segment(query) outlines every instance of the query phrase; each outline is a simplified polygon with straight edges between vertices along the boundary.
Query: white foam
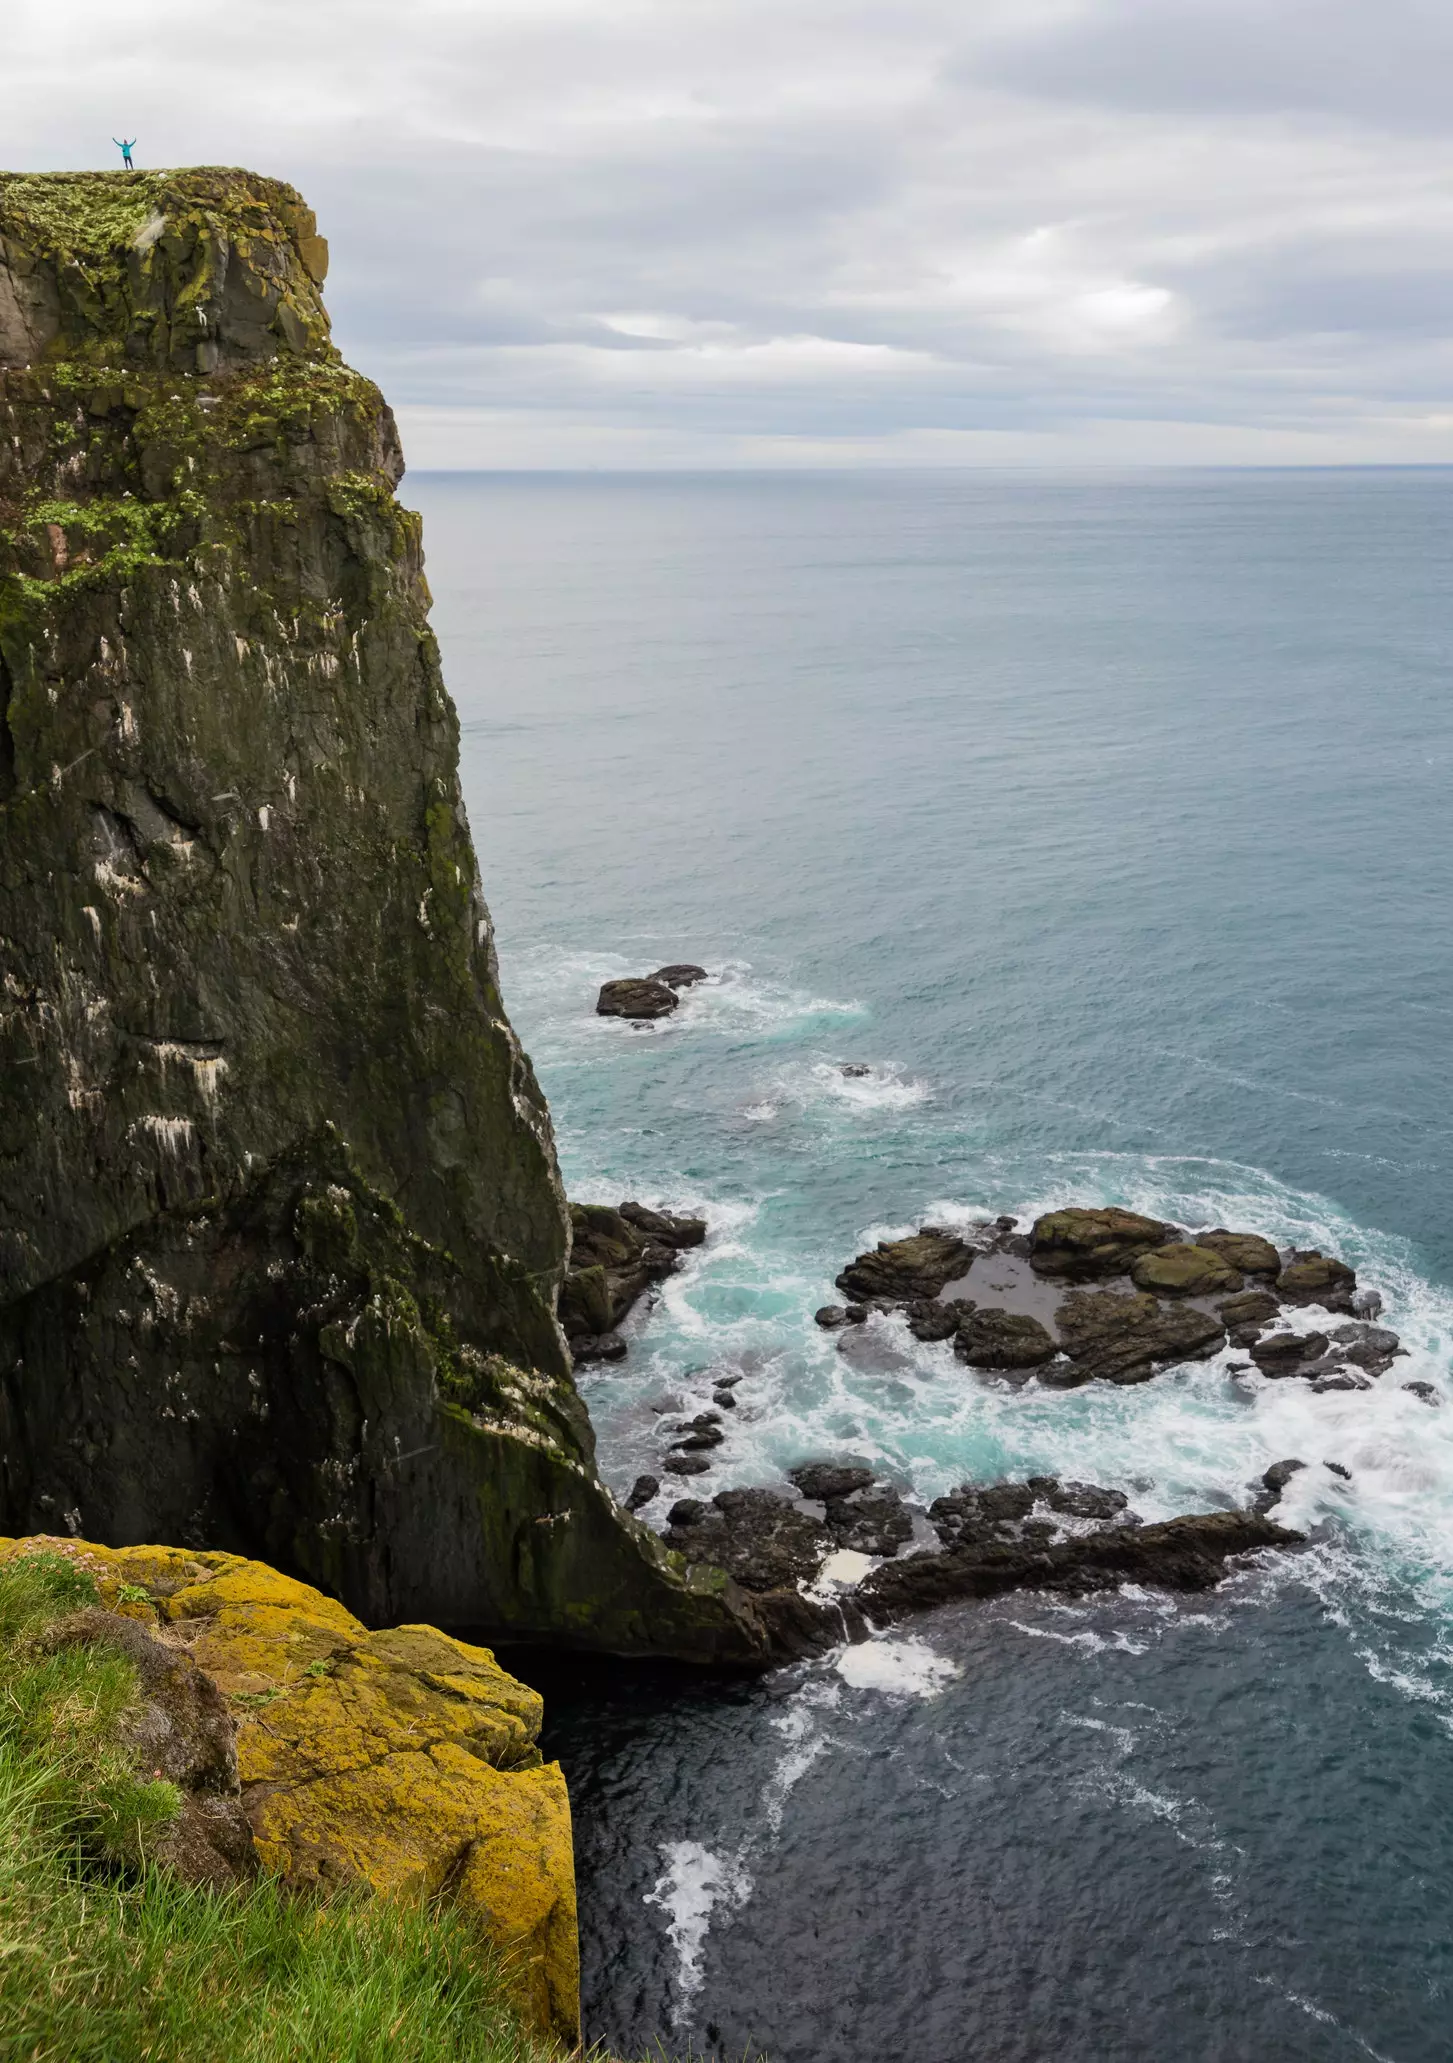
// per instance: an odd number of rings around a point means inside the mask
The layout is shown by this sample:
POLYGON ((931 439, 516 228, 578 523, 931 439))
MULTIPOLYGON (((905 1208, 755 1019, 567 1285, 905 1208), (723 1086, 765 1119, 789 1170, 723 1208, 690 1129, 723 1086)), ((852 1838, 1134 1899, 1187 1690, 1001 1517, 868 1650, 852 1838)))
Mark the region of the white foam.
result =
POLYGON ((922 1638, 881 1637, 844 1648, 833 1660, 838 1675, 854 1689, 877 1691, 894 1697, 930 1699, 940 1694, 949 1681, 963 1673, 958 1665, 935 1652, 922 1638))
POLYGON ((731 1909, 744 1903, 751 1893, 752 1881, 737 1858, 720 1856, 695 1840, 666 1843, 661 1850, 665 1870, 643 1902, 663 1908, 667 1916, 666 1931, 676 1957, 675 1984, 680 2004, 689 2001, 699 1989, 703 1980, 702 1957, 713 1914, 720 1908, 731 1909))
POLYGON ((817 1585, 838 1588, 852 1587, 863 1580, 876 1564, 874 1557, 849 1549, 840 1549, 828 1557, 817 1572, 817 1585))

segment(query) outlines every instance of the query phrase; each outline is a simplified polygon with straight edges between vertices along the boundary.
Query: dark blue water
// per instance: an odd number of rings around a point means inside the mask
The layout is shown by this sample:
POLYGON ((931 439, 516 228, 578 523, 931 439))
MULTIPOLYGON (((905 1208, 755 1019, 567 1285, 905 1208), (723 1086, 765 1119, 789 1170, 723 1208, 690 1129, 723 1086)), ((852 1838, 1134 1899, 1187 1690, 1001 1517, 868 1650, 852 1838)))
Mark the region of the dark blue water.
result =
POLYGON ((1022 1602, 941 1617, 868 1651, 748 1690, 669 1686, 618 1671, 557 1686, 552 1719, 576 1803, 589 2029, 623 2046, 763 2047, 782 2063, 1019 2058, 1453 2056, 1446 1916, 1453 1904, 1453 1233, 1449 1197, 1453 746, 1453 475, 1413 473, 1241 475, 415 479, 448 678, 463 718, 465 785, 512 1008, 549 1093, 572 1194, 702 1207, 713 1240, 640 1327, 627 1367, 584 1384, 614 1484, 659 1460, 667 1426, 726 1363, 747 1374, 712 1486, 765 1479, 809 1452, 859 1453, 923 1498, 965 1478, 1041 1466, 1125 1487, 1146 1517, 1224 1502, 1282 1455, 1342 1461, 1353 1483, 1309 1468, 1291 1508, 1319 1537, 1297 1562, 1246 1574, 1198 1611, 1139 1598, 1067 1611, 1022 1602), (1246 1393, 1213 1362, 1130 1391, 1014 1392, 968 1380, 946 1352, 894 1337, 876 1369, 852 1368, 810 1321, 844 1258, 894 1226, 1072 1200, 1122 1201, 1190 1222, 1235 1222, 1344 1253, 1383 1294, 1412 1354, 1370 1394, 1312 1396, 1293 1382, 1246 1393), (664 1027, 641 1034, 591 1014, 600 979, 698 958, 718 976, 664 1027), (1400 1387, 1417 1375, 1451 1400, 1434 1411, 1400 1387))

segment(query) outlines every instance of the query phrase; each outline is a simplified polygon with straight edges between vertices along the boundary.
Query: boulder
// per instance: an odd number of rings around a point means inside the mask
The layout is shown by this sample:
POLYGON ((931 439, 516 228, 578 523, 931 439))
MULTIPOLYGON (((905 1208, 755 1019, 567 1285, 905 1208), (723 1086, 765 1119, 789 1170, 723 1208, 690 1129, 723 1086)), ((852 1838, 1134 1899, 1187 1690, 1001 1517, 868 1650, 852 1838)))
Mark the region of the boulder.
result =
POLYGON ((1279 1502, 1286 1485, 1295 1474, 1307 1466, 1301 1459, 1291 1458, 1272 1465, 1263 1473, 1260 1489, 1249 1509, 1264 1516, 1279 1502))
POLYGON ((933 1299, 915 1299, 905 1308, 908 1328, 913 1337, 924 1343, 940 1342, 953 1337, 963 1321, 975 1308, 970 1301, 933 1299))
POLYGON ((1277 1248, 1269 1241, 1257 1234, 1217 1228, 1211 1231, 1197 1232, 1192 1235, 1196 1245, 1216 1253, 1233 1269, 1244 1275, 1274 1277, 1281 1271, 1281 1258, 1277 1248))
POLYGON ((1276 1289, 1284 1303, 1294 1305, 1314 1304, 1331 1310, 1351 1313, 1356 1286, 1355 1272, 1345 1264, 1316 1250, 1295 1251, 1277 1278, 1276 1289))
POLYGON ((874 1556, 891 1556, 912 1538, 912 1518, 898 1492, 883 1491, 873 1495, 860 1494, 827 1502, 824 1515, 836 1548, 874 1556))
POLYGON ((1221 1320, 1185 1303, 1166 1304, 1149 1295, 1103 1291, 1073 1290, 1064 1297, 1056 1318, 1061 1345, 1081 1375, 1122 1383, 1145 1381, 1160 1368, 1215 1353, 1225 1340, 1221 1320))
POLYGON ((1034 1224, 1030 1238, 1031 1264, 1039 1274, 1071 1280, 1090 1280, 1125 1273, 1136 1257, 1147 1249, 1161 1246, 1174 1228, 1156 1220, 1115 1207, 1100 1209, 1066 1209, 1041 1216, 1034 1224))
POLYGON ((963 1318, 955 1341, 955 1353, 972 1367, 993 1370, 1012 1370, 1038 1367, 1053 1359, 1058 1350, 1055 1341, 1038 1319, 993 1308, 978 1308, 963 1318))
POLYGON ((422 1625, 372 1631, 324 1594, 241 1556, 157 1546, 114 1550, 78 1540, 0 1541, 0 1554, 41 1546, 72 1559, 96 1578, 104 1607, 135 1613, 150 1647, 138 1659, 145 1697, 152 1697, 168 1671, 186 1684, 188 1747, 158 1735, 157 1753, 193 1755, 199 1743, 219 1799, 236 1792, 261 1866, 300 1893, 346 1886, 398 1898, 445 1896, 492 1942, 527 2025, 572 2047, 579 2039, 578 1947, 569 1800, 558 1764, 542 1765, 537 1743, 543 1713, 541 1698, 498 1666, 491 1652, 422 1625), (228 1754, 218 1708, 235 1731, 235 1765, 228 1754))
POLYGON ((854 1298, 900 1303, 936 1298, 948 1283, 966 1274, 978 1250, 956 1234, 938 1227, 926 1227, 906 1239, 880 1243, 873 1252, 861 1254, 836 1278, 836 1286, 854 1298))
POLYGON ((860 1079, 869 1077, 872 1071, 868 1064, 856 1062, 840 1064, 839 1072, 846 1079, 860 1079))
POLYGON ((605 1353, 587 1344, 612 1335, 642 1295, 681 1266, 681 1253, 705 1241, 706 1220, 654 1211, 640 1203, 628 1202, 618 1207, 570 1204, 572 1242, 569 1268, 559 1296, 559 1318, 576 1359, 619 1358, 625 1347, 605 1353))
POLYGON ((788 1472, 788 1478, 799 1490, 803 1497, 816 1501, 842 1500, 868 1488, 873 1480, 872 1471, 865 1468, 826 1463, 812 1463, 798 1466, 788 1472))
POLYGON ((626 1509, 632 1512, 638 1511, 651 1502, 659 1494, 660 1486, 658 1478, 649 1474, 643 1474, 637 1478, 626 1500, 626 1509))
POLYGON ((815 1323, 820 1327, 826 1329, 837 1329, 849 1323, 846 1307, 839 1305, 826 1305, 818 1309, 815 1314, 815 1323))
POLYGON ((664 1472, 678 1476, 692 1476, 707 1473, 711 1464, 703 1454, 696 1452, 671 1452, 662 1463, 664 1472))
POLYGON ((1329 1344, 1327 1335, 1320 1333, 1298 1334, 1290 1330, 1264 1334, 1250 1350, 1252 1360, 1265 1376, 1277 1378, 1305 1376, 1326 1355, 1329 1344))
POLYGON ((1243 1276, 1234 1265, 1207 1244, 1171 1243, 1142 1254, 1132 1263, 1131 1276, 1137 1288, 1153 1294, 1195 1296, 1210 1296, 1241 1290, 1243 1276))
POLYGON ((675 988, 655 979, 624 978, 606 982, 600 989, 596 1006, 596 1015, 642 1021, 654 1020, 670 1015, 678 1006, 679 998, 675 988))
POLYGON ((1269 1323, 1279 1315, 1281 1307, 1275 1296, 1265 1289, 1253 1288, 1227 1298, 1217 1306, 1218 1315, 1229 1328, 1259 1327, 1269 1323))
POLYGON ((1413 1380, 1401 1385, 1402 1389, 1413 1394, 1426 1404, 1440 1409, 1440 1400, 1434 1385, 1426 1380, 1413 1380))
POLYGON ((577 1365, 618 1362, 627 1357, 628 1343, 620 1333, 610 1332, 605 1334, 578 1336, 571 1341, 572 1356, 577 1365))
POLYGON ((1333 1329, 1329 1339, 1340 1349, 1341 1358, 1374 1376, 1384 1374, 1395 1359, 1406 1355, 1398 1335, 1392 1330, 1365 1322, 1354 1322, 1333 1329))
POLYGON ((748 1592, 766 1592, 810 1580, 835 1543, 828 1527, 779 1494, 767 1489, 741 1489, 719 1492, 709 1508, 684 1529, 674 1525, 666 1533, 668 1544, 727 1571, 748 1592))
POLYGON ((691 987, 709 978, 707 969, 692 963, 669 963, 644 979, 649 983, 664 985, 674 990, 691 987))

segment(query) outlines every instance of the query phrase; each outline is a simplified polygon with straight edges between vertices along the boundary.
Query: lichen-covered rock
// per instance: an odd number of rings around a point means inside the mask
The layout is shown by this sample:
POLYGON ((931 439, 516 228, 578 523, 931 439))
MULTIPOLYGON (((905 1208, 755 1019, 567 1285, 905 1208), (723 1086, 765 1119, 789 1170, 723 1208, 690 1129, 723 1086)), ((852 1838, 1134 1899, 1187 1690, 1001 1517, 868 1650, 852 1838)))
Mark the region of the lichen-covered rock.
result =
POLYGON ((425 1617, 601 1647, 747 1660, 760 1640, 725 1588, 709 1595, 603 1492, 555 1312, 569 1236, 547 1111, 507 1016, 458 780, 458 727, 428 623, 419 520, 393 496, 403 466, 392 417, 377 389, 338 361, 317 290, 326 254, 294 190, 241 171, 0 178, 0 1525, 130 1541, 166 1537, 255 1554, 324 1583, 372 1622, 425 1617))
POLYGON ((978 1250, 956 1234, 940 1228, 924 1226, 915 1234, 900 1240, 879 1243, 875 1250, 860 1254, 836 1279, 836 1286, 852 1296, 900 1303, 937 1297, 949 1283, 966 1274, 978 1250))
MULTIPOLYGON (((543 1714, 541 1698, 498 1666, 492 1654, 422 1625, 372 1633, 334 1600, 257 1562, 230 1555, 151 1546, 115 1550, 81 1541, 49 1539, 42 1545, 72 1557, 95 1577, 104 1604, 141 1620, 147 1631, 118 1622, 119 1645, 141 1661, 144 1690, 169 1671, 229 1702, 236 1730, 234 1782, 260 1863, 298 1888, 358 1883, 387 1896, 447 1894, 500 1952, 523 2015, 532 2027, 572 2043, 579 2038, 578 1951, 569 1800, 559 1765, 543 1766, 536 1744, 543 1714)), ((2 1540, 0 1556, 43 1543, 2 1540)))
POLYGON ((1040 1216, 1031 1232, 1031 1264, 1041 1275, 1078 1280, 1101 1278, 1125 1272, 1136 1257, 1147 1248, 1161 1245, 1172 1228, 1155 1219, 1115 1207, 1091 1209, 1069 1208, 1040 1216))
POLYGON ((1323 1256, 1318 1250, 1295 1251, 1276 1279, 1276 1290, 1284 1303, 1294 1305, 1317 1305, 1330 1310, 1351 1313, 1356 1285, 1355 1272, 1350 1266, 1332 1257, 1323 1256))
POLYGON ((1113 1291, 1074 1290, 1063 1299, 1056 1320, 1062 1346, 1082 1376, 1130 1384, 1148 1379, 1159 1368, 1215 1352, 1225 1339, 1221 1320, 1185 1303, 1166 1304, 1147 1294, 1124 1294, 1113 1291))
POLYGON ((1140 1255, 1131 1266, 1131 1277, 1137 1288, 1153 1294, 1186 1295, 1214 1295, 1234 1293, 1243 1287, 1243 1276, 1222 1254, 1208 1246, 1186 1242, 1169 1244, 1140 1255))
POLYGON ((1280 1254, 1274 1244, 1260 1235, 1220 1228, 1207 1231, 1198 1231, 1192 1235, 1196 1245, 1216 1253, 1232 1268, 1245 1275, 1275 1277, 1281 1268, 1280 1254))

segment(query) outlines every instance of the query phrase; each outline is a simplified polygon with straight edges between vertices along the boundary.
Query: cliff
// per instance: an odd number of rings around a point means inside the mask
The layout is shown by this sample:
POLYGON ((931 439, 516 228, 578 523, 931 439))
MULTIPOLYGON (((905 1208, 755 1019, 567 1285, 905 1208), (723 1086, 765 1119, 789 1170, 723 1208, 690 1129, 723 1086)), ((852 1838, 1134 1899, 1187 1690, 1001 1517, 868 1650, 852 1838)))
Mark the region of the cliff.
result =
POLYGON ((763 1629, 723 1577, 687 1567, 617 1509, 594 1475, 591 1435, 554 1312, 570 1234, 544 1101, 508 1020, 457 775, 457 725, 429 628, 419 523, 393 496, 403 466, 393 420, 377 389, 339 361, 320 296, 327 248, 294 190, 245 172, 0 177, 0 1526, 126 1543, 158 1538, 257 1556, 319 1583, 370 1623, 422 1617, 520 1638, 738 1662, 762 1655, 763 1629))

